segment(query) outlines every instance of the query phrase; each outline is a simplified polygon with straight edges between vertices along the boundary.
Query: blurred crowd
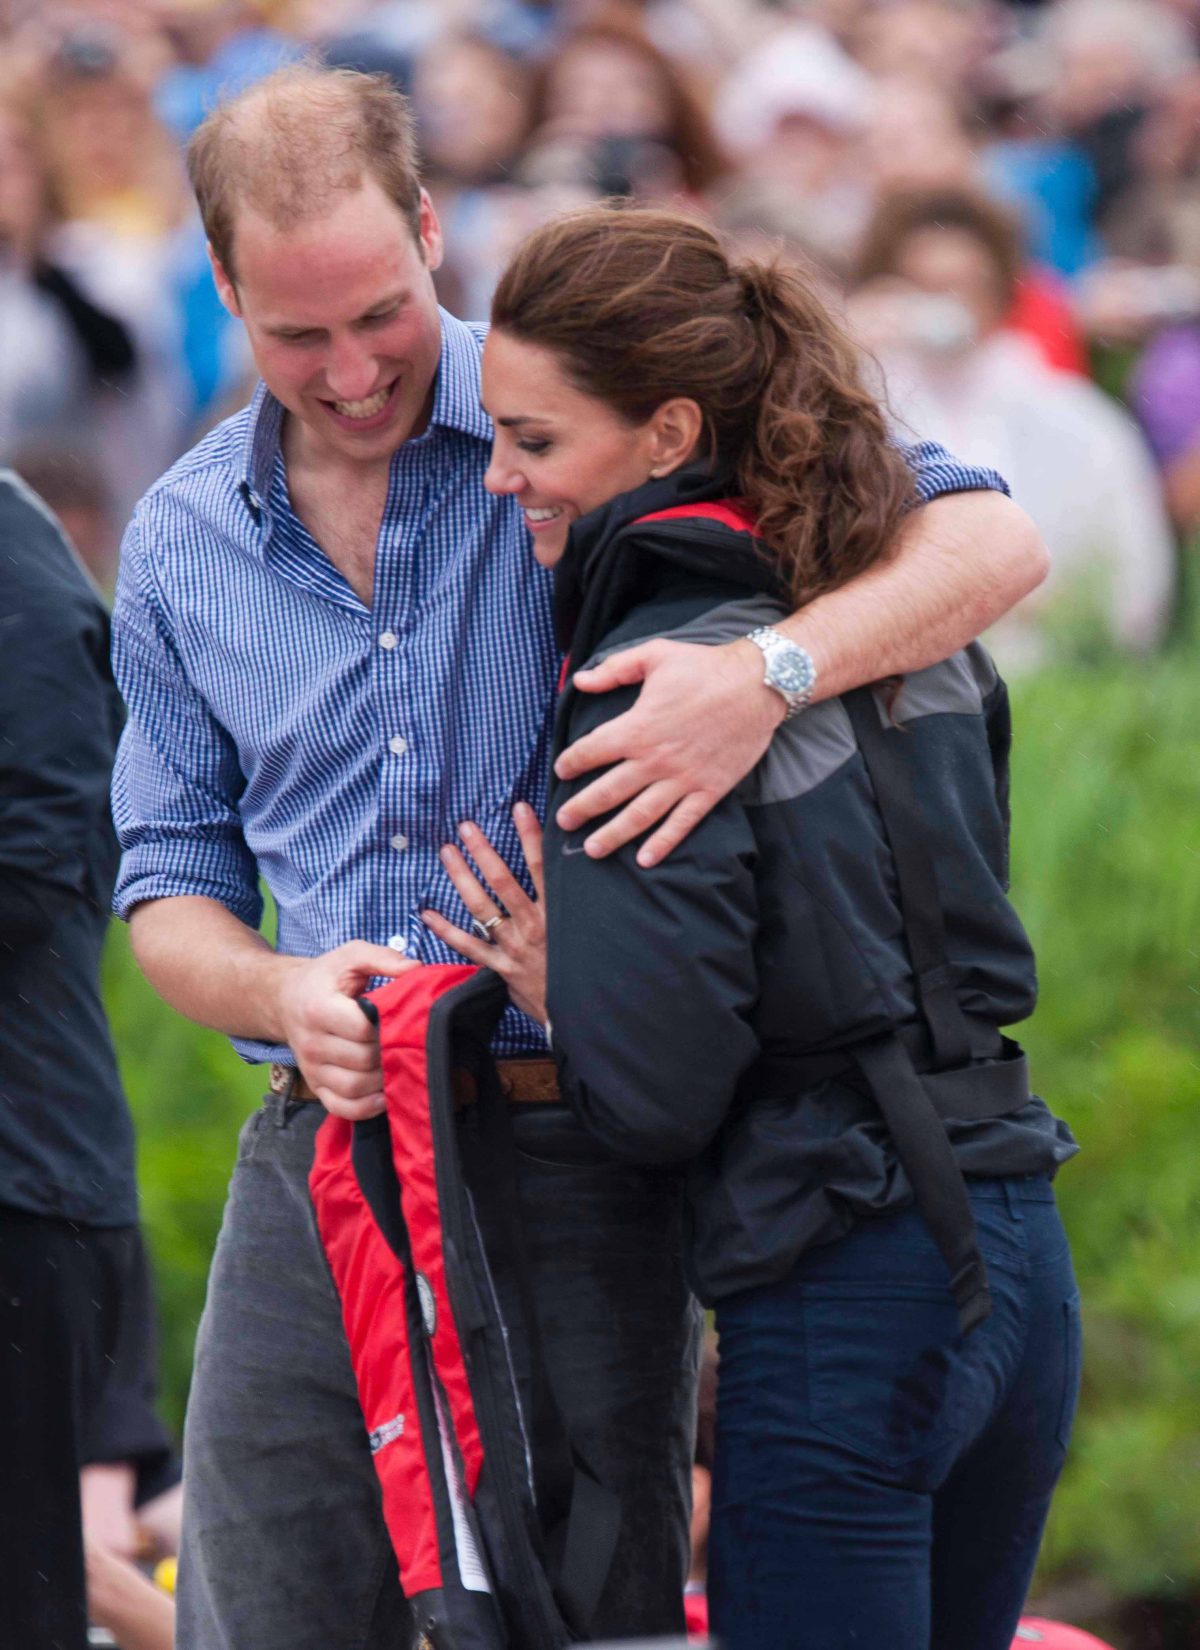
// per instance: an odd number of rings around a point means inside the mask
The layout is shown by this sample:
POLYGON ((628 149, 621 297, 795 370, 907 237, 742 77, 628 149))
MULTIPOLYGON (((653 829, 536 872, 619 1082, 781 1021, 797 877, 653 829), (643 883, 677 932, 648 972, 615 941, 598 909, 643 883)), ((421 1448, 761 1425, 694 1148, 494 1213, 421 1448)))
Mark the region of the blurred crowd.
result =
POLYGON ((1097 643, 1148 652, 1163 640, 1178 606, 1179 548, 1200 526, 1200 0, 447 0, 0 0, 0 461, 11 463, 55 506, 101 584, 110 584, 122 525, 138 495, 202 430, 244 398, 250 367, 240 328, 218 306, 181 159, 185 140, 218 96, 301 54, 392 75, 414 99, 429 187, 443 219, 449 256, 437 279, 444 304, 467 319, 486 319, 496 276, 521 235, 552 214, 603 195, 624 195, 708 214, 747 251, 798 259, 815 273, 869 352, 899 429, 1000 469, 1048 539, 1054 569, 1046 588, 993 639, 1009 672, 1097 643))

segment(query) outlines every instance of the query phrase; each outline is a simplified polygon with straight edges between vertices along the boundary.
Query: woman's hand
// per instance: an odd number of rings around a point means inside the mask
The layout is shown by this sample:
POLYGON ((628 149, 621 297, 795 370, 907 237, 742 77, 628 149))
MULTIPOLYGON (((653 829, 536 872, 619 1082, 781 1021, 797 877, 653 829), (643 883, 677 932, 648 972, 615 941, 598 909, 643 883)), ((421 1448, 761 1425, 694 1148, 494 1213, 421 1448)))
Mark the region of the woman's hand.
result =
POLYGON ((546 950, 542 842, 542 829, 532 808, 522 802, 514 810, 513 817, 537 899, 529 898, 513 873, 476 825, 463 823, 458 834, 489 883, 487 888, 474 876, 458 849, 449 845, 441 850, 441 861, 471 916, 481 924, 492 923, 490 942, 460 929, 435 910, 422 910, 421 917, 435 935, 474 964, 492 969, 504 979, 513 1003, 543 1026, 546 1022, 546 950))

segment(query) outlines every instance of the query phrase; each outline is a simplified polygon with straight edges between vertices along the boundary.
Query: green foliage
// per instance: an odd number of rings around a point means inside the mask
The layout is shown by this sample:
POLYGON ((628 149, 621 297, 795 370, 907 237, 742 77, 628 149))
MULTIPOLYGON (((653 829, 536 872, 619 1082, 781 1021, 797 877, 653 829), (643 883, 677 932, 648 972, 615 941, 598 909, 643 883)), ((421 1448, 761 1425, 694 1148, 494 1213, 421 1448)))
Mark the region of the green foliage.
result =
POLYGON ((1200 1361, 1200 1181, 1194 1150, 1200 1128, 1200 743, 1191 659, 1181 653, 1155 664, 1042 675, 1017 691, 1014 781, 1014 896, 1039 953, 1042 1004, 1025 1034, 1038 1089, 1074 1130, 1084 1150, 1058 1180, 1060 1202, 1073 1244, 1084 1305, 1086 1348, 1083 1398, 1073 1451, 1055 1505, 1043 1560, 1043 1580, 1078 1571, 1101 1577, 1119 1596, 1193 1592, 1200 1582, 1200 1422, 1195 1383, 1200 1361))
POLYGON ((192 1025, 166 1007, 146 983, 131 956, 125 925, 113 922, 105 960, 105 998, 126 1090, 137 1127, 142 1217, 154 1259, 160 1314, 162 1413, 170 1425, 180 1430, 190 1375, 193 1344, 240 1124, 256 1105, 264 1088, 261 1068, 250 1068, 235 1055, 226 1039, 192 1025))
MULTIPOLYGON (((1055 1508, 1044 1561, 1044 1582, 1081 1572, 1100 1577, 1121 1595, 1180 1592, 1200 1586, 1200 1413, 1195 1396, 1200 1354, 1200 962, 1200 732, 1190 648, 1161 662, 1046 672, 1017 691, 1014 781, 1014 895, 1039 952, 1043 1002, 1026 1035, 1039 1090, 1074 1129, 1084 1149, 1058 1182, 1084 1297, 1087 1347, 1083 1400, 1075 1447, 1055 1508)), ((256 1102, 263 1083, 217 1036, 190 1027, 160 1004, 140 978, 118 929, 108 955, 107 996, 130 1099, 139 1125, 144 1213, 156 1258, 162 1307, 166 1412, 177 1423, 185 1400, 192 1343, 239 1124, 256 1102)))

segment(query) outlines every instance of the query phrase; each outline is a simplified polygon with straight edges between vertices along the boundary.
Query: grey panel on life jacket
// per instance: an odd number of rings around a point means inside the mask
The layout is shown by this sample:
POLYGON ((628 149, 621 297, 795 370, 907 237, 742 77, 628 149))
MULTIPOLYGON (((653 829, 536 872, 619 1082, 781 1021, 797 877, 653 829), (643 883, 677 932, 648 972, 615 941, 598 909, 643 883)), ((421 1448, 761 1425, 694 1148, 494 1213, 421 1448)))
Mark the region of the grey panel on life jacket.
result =
MULTIPOLYGON (((763 805, 804 795, 829 779, 857 750, 849 718, 839 699, 818 702, 778 730, 762 759, 738 787, 737 796, 747 806, 763 805)), ((876 695, 882 722, 905 723, 936 714, 981 715, 984 698, 996 686, 997 674, 987 651, 977 642, 939 663, 905 677, 890 713, 884 695, 876 695)), ((589 664, 597 664, 613 654, 658 638, 714 647, 736 640, 758 626, 775 624, 788 615, 785 609, 767 595, 755 595, 722 604, 668 632, 656 632, 620 642, 619 646, 598 651, 589 664)))

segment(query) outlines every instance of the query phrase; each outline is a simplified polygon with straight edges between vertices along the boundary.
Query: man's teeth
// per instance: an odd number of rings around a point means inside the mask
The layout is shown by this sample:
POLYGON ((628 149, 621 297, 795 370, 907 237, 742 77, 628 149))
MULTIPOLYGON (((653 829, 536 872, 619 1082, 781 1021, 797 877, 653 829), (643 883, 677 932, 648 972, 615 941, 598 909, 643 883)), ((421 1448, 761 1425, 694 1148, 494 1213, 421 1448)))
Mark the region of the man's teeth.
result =
POLYGON ((375 415, 381 411, 386 403, 391 392, 391 386, 386 386, 367 399, 352 401, 334 401, 333 406, 340 415, 351 418, 365 419, 375 415))
POLYGON ((526 509, 525 513, 530 522, 542 522, 554 519, 563 513, 562 507, 534 509, 526 509))

